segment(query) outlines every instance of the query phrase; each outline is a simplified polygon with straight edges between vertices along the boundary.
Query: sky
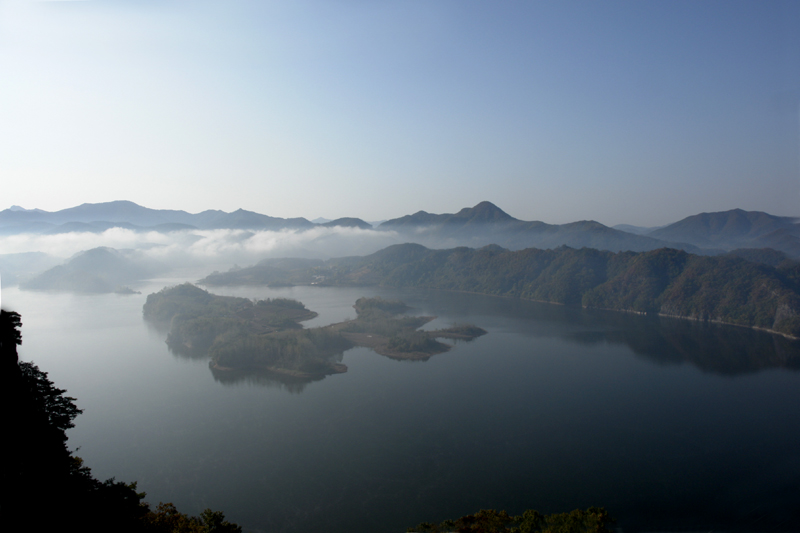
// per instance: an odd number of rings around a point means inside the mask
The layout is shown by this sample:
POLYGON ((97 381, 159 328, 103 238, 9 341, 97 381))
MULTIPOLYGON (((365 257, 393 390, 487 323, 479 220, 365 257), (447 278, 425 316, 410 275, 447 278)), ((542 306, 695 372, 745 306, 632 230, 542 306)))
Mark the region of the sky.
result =
POLYGON ((189 211, 246 209, 278 217, 390 219, 419 211, 448 214, 487 199, 519 219, 561 223, 590 219, 606 224, 663 225, 693 214, 739 208, 800 217, 800 1, 543 2, 436 1, 102 0, 66 1, 0 0, 0 209, 16 205, 53 211, 86 203, 128 199, 146 207, 189 211))

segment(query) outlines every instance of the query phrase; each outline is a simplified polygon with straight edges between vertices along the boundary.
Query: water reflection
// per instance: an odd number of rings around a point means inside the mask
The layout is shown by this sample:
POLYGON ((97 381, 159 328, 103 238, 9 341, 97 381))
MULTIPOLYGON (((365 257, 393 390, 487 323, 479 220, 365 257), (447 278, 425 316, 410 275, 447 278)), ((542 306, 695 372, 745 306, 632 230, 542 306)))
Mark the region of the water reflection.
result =
POLYGON ((220 383, 224 386, 232 386, 251 385, 274 389, 283 390, 293 394, 297 394, 302 393, 309 384, 315 382, 325 379, 328 376, 319 376, 311 378, 302 378, 290 376, 262 370, 229 370, 221 371, 209 365, 210 370, 216 382, 220 383))
MULTIPOLYGON (((662 317, 652 317, 609 311, 602 311, 504 298, 439 291, 387 291, 385 297, 404 300, 414 308, 412 314, 439 315, 441 323, 428 323, 430 329, 461 322, 470 322, 483 327, 507 331, 530 337, 554 337, 584 346, 607 344, 627 346, 636 356, 658 365, 667 366, 690 364, 705 373, 726 376, 753 374, 767 369, 782 369, 794 372, 800 370, 800 341, 748 328, 662 317)), ((211 369, 215 381, 224 385, 249 384, 301 393, 308 384, 324 378, 301 378, 257 370, 220 371, 211 369)), ((207 357, 205 350, 191 349, 181 345, 170 345, 169 350, 176 358, 202 360, 207 357)), ((346 308, 354 296, 349 293, 341 295, 346 308)), ((484 341, 491 350, 495 342, 490 337, 484 341)), ((148 327, 164 334, 162 329, 148 322, 148 327)))
POLYGON ((490 333, 422 365, 393 361, 360 348, 344 355, 350 371, 319 386, 270 374, 208 374, 206 360, 191 361, 168 353, 165 338, 140 320, 145 296, 123 298, 111 295, 91 298, 13 292, 30 332, 20 354, 51 370, 53 379, 75 396, 86 413, 69 438, 99 478, 137 479, 152 501, 170 501, 197 514, 205 507, 219 508, 252 531, 400 531, 423 520, 458 516, 482 508, 502 508, 515 513, 533 507, 549 513, 602 504, 618 518, 621 531, 800 531, 799 499, 800 375, 796 370, 798 344, 753 330, 454 293, 367 291, 360 288, 265 290, 262 297, 294 297, 321 314, 314 326, 338 322, 353 315, 352 302, 368 293, 406 301, 416 314, 440 316, 430 329, 471 321, 490 333))
POLYGON ((469 317, 469 320, 481 325, 480 314, 484 317, 483 323, 492 322, 498 327, 531 337, 556 337, 583 345, 610 344, 625 345, 636 355, 659 365, 691 364, 703 372, 727 376, 732 376, 755 373, 766 369, 777 368, 793 371, 800 370, 800 341, 762 331, 741 327, 664 317, 655 317, 609 311, 589 310, 580 308, 511 299, 452 293, 431 293, 419 296, 422 302, 436 313, 458 318, 469 317))
POLYGON ((794 371, 800 370, 800 342, 765 332, 746 328, 662 317, 614 316, 620 313, 610 313, 602 318, 603 329, 570 333, 564 337, 583 344, 595 344, 601 342, 625 344, 637 355, 661 365, 677 365, 688 363, 704 372, 729 376, 754 373, 771 368, 778 368, 794 371))
POLYGON ((189 347, 183 344, 177 343, 171 343, 167 342, 168 351, 177 358, 191 360, 201 360, 208 359, 207 351, 207 347, 203 347, 199 349, 194 347, 189 347))

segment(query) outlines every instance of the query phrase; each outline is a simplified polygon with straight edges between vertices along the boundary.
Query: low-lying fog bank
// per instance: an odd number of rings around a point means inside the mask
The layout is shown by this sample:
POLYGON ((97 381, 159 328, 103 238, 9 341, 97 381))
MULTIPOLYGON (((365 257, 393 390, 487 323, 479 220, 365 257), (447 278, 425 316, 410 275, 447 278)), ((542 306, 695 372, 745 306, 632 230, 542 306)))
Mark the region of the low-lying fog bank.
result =
POLYGON ((5 286, 29 281, 54 267, 77 259, 81 253, 98 248, 110 248, 124 253, 126 259, 154 275, 185 269, 212 271, 217 269, 226 270, 235 265, 250 265, 269 257, 297 257, 315 259, 368 254, 400 242, 397 233, 350 227, 317 227, 307 230, 256 231, 227 229, 162 232, 138 232, 121 228, 112 228, 100 233, 78 232, 49 235, 27 233, 0 237, 0 274, 5 286))

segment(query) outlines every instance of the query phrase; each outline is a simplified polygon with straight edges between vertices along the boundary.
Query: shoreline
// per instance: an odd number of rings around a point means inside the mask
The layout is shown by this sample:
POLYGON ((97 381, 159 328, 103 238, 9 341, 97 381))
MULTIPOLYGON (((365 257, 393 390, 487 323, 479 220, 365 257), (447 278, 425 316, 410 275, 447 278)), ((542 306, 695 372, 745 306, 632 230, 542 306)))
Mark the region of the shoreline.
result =
MULTIPOLYGON (((688 316, 678 315, 663 313, 657 313, 653 314, 644 312, 627 309, 599 308, 584 306, 580 306, 584 309, 634 314, 643 316, 660 317, 682 320, 687 320, 696 322, 711 323, 721 325, 737 327, 761 331, 775 335, 781 336, 788 339, 798 341, 800 337, 795 336, 767 328, 733 323, 715 319, 704 319, 688 316)), ((542 303, 549 303, 547 302, 539 302, 542 303)))
MULTIPOLYGON (((732 326, 757 330, 776 335, 781 336, 790 340, 800 341, 800 337, 774 330, 753 325, 746 325, 713 319, 704 319, 686 316, 661 313, 655 313, 655 314, 627 309, 604 308, 576 305, 575 308, 580 308, 588 310, 609 311, 620 313, 627 313, 645 316, 653 316, 701 322, 708 322, 720 325, 732 326)), ((563 303, 507 295, 495 294, 472 291, 449 289, 422 287, 408 287, 417 290, 433 290, 452 293, 470 294, 484 296, 499 298, 525 301, 567 307, 574 307, 563 303)), ((340 287, 377 287, 374 285, 312 285, 314 286, 329 287, 333 288, 340 287)), ((395 287, 378 285, 379 288, 396 289, 403 289, 395 287)), ((313 286, 311 285, 294 285, 297 286, 313 286)))

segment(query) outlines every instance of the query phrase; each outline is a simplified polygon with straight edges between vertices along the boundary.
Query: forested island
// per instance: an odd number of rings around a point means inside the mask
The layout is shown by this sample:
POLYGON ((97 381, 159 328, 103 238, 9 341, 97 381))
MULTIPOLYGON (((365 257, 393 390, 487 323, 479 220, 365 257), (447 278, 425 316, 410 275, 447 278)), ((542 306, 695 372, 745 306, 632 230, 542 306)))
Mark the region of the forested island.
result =
POLYGON ((340 362, 343 352, 355 346, 364 346, 393 359, 425 360, 433 355, 447 351, 452 347, 436 339, 441 338, 470 340, 487 332, 473 325, 457 325, 450 328, 428 331, 418 330, 435 317, 402 315, 409 309, 403 302, 371 298, 361 298, 354 303, 357 318, 329 326, 305 329, 300 322, 317 316, 300 302, 282 298, 253 301, 245 298, 214 295, 187 282, 149 295, 143 309, 144 318, 154 323, 169 324, 167 343, 172 351, 195 356, 209 356, 211 368, 219 371, 234 370, 263 370, 295 378, 313 378, 347 371, 347 367, 340 362))
POLYGON ((198 282, 204 285, 314 284, 324 286, 380 286, 400 288, 423 288, 471 292, 561 304, 717 322, 762 329, 792 337, 800 337, 800 263, 790 259, 780 252, 765 250, 742 251, 715 257, 694 255, 680 250, 666 248, 645 252, 611 252, 585 248, 528 249, 512 251, 493 245, 477 249, 463 247, 445 250, 433 250, 417 244, 403 244, 389 247, 368 256, 332 259, 325 262, 296 260, 289 267, 286 261, 267 260, 254 266, 224 273, 214 273, 198 282))

